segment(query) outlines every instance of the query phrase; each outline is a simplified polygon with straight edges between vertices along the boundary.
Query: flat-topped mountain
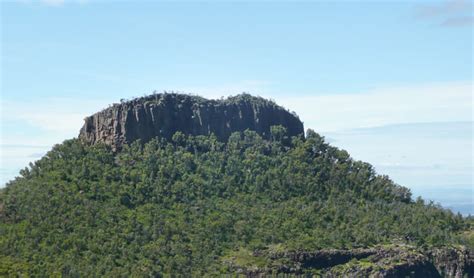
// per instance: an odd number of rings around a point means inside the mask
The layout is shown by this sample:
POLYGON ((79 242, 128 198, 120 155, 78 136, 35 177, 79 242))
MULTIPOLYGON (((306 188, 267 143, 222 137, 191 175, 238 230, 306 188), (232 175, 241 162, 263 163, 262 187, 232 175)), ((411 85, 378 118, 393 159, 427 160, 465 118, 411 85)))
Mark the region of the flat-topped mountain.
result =
POLYGON ((120 149, 123 144, 128 144, 138 139, 145 143, 156 137, 171 138, 175 132, 180 131, 187 135, 206 135, 215 134, 220 141, 225 141, 234 132, 248 129, 255 131, 264 138, 270 138, 270 126, 279 125, 285 127, 289 136, 295 136, 304 134, 303 124, 296 115, 279 106, 272 101, 246 94, 242 94, 222 100, 209 100, 201 97, 182 94, 165 93, 156 94, 116 104, 89 117, 85 118, 85 123, 80 132, 79 138, 92 144, 102 142, 110 145, 115 149, 120 149))
POLYGON ((458 215, 432 202, 412 198, 410 190, 393 182, 388 176, 378 175, 370 164, 353 159, 348 153, 325 142, 323 137, 309 129, 303 137, 303 125, 297 116, 270 101, 245 94, 223 100, 208 100, 199 97, 179 94, 157 94, 120 103, 87 118, 79 139, 73 138, 55 146, 39 160, 20 171, 20 175, 0 190, 0 277, 214 277, 229 276, 264 277, 269 276, 302 277, 474 277, 474 218, 458 215))

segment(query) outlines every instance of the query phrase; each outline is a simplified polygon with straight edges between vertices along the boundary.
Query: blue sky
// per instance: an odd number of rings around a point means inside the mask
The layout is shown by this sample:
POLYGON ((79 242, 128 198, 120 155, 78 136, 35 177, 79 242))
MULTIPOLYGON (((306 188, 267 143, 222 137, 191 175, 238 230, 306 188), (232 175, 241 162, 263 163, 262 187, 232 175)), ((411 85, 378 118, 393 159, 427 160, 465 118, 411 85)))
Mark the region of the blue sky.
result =
POLYGON ((77 135, 84 117, 114 102, 150 93, 154 90, 172 90, 203 95, 212 98, 237 94, 244 91, 270 98, 299 114, 306 126, 324 134, 332 144, 347 149, 355 158, 371 162, 381 174, 388 174, 398 183, 410 187, 415 194, 425 196, 463 213, 473 213, 473 150, 472 45, 473 9, 471 1, 402 1, 286 2, 258 1, 253 3, 240 1, 230 2, 87 1, 35 0, 1 2, 1 105, 0 186, 14 177, 21 168, 40 157, 54 144, 77 135))

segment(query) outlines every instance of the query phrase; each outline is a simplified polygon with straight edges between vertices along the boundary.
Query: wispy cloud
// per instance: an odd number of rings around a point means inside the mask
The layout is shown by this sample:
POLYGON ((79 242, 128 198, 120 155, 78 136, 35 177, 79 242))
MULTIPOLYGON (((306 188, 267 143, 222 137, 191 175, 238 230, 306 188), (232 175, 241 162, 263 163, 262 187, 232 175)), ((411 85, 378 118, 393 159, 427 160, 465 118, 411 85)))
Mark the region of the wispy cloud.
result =
POLYGON ((2 129, 0 129, 1 141, 2 145, 36 145, 51 146, 52 144, 62 142, 63 140, 77 136, 79 130, 83 123, 83 119, 93 113, 104 108, 109 104, 117 101, 108 99, 88 99, 78 95, 77 97, 65 98, 52 98, 33 101, 13 101, 1 100, 0 105, 2 109, 0 120, 2 124, 2 129))
POLYGON ((18 174, 18 171, 43 155, 55 144, 60 143, 66 139, 69 139, 78 135, 79 130, 83 123, 83 118, 105 107, 115 100, 103 99, 88 99, 77 94, 70 94, 78 96, 69 98, 52 98, 39 100, 21 101, 7 101, 0 98, 0 105, 1 109, 0 118, 0 188, 9 180, 18 174))
MULTIPOLYGON (((208 98, 215 98, 247 92, 269 98, 273 98, 279 104, 297 113, 304 122, 306 127, 321 131, 335 131, 358 128, 371 127, 402 123, 462 121, 470 121, 472 117, 473 102, 471 82, 453 82, 401 87, 379 88, 358 93, 324 94, 317 92, 313 95, 289 94, 283 95, 270 94, 269 81, 251 80, 233 84, 212 87, 176 88, 181 92, 198 94, 208 98)), ((88 99, 77 95, 77 97, 44 99, 39 102, 2 101, 2 123, 17 122, 41 129, 46 134, 54 134, 69 135, 65 139, 76 135, 83 122, 84 117, 88 116, 106 107, 113 102, 118 102, 118 99, 88 99)), ((14 140, 3 144, 20 144, 14 140)))
MULTIPOLYGON (((471 141, 473 103, 471 82, 449 82, 400 87, 378 88, 357 93, 333 94, 322 94, 316 91, 314 95, 287 94, 281 97, 270 93, 271 82, 260 80, 250 80, 212 87, 177 88, 186 92, 199 94, 205 97, 212 98, 237 94, 243 91, 274 98, 277 103, 298 113, 304 122, 306 128, 312 128, 331 139, 332 143, 349 151, 354 158, 372 162, 381 174, 388 174, 397 182, 408 186, 416 182, 452 184, 472 180, 472 163, 469 155, 472 148, 471 141), (379 127, 370 129, 356 129, 365 127, 379 127), (446 125, 438 122, 451 122, 446 125)), ((52 98, 29 102, 3 101, 0 105, 2 109, 0 144, 0 186, 18 174, 18 170, 26 166, 29 162, 37 159, 55 144, 76 136, 83 123, 83 118, 106 107, 119 99, 89 99, 80 95, 71 93, 71 98, 52 98), (37 129, 32 136, 29 128, 37 129)))
MULTIPOLYGON (((116 96, 116 100, 112 97, 98 99, 94 98, 84 97, 79 93, 67 93, 72 97, 56 98, 51 98, 38 100, 24 101, 0 100, 0 107, 2 107, 2 113, 0 113, 0 121, 4 127, 13 125, 18 130, 21 126, 34 128, 39 130, 45 136, 41 136, 41 142, 37 141, 37 144, 50 145, 75 136, 77 135, 85 117, 105 108, 110 104, 118 102, 120 97, 116 96), (51 138, 47 140, 44 138, 51 138)), ((263 93, 270 82, 261 80, 246 80, 232 84, 225 84, 218 86, 188 87, 176 87, 160 89, 157 92, 161 92, 166 89, 169 91, 173 90, 179 92, 197 94, 207 98, 217 99, 226 96, 238 94, 244 92, 254 92, 263 93)), ((22 144, 29 145, 30 138, 25 138, 29 136, 13 136, 3 128, 0 131, 2 144, 22 144), (6 133, 1 135, 2 131, 6 133)))
POLYGON ((453 27, 472 26, 474 23, 474 17, 472 16, 467 16, 463 17, 453 18, 446 19, 443 23, 442 21, 441 26, 448 27, 453 27))
POLYGON ((43 152, 39 152, 37 153, 33 153, 29 155, 28 154, 28 158, 40 158, 44 155, 46 154, 43 152))
POLYGON ((416 12, 418 17, 429 17, 448 16, 455 15, 460 13, 469 12, 472 7, 472 2, 465 0, 447 0, 449 1, 444 1, 436 3, 425 4, 421 4, 416 7, 417 11, 416 12))
POLYGON ((415 7, 415 17, 419 19, 436 22, 441 26, 446 27, 457 27, 472 26, 474 23, 472 13, 473 6, 471 1, 467 0, 449 0, 436 3, 426 4, 420 4, 415 7))
POLYGON ((1 144, 0 147, 0 188, 4 186, 4 184, 18 175, 20 169, 22 169, 27 166, 31 162, 36 160, 43 156, 47 151, 51 149, 51 146, 39 146, 5 145, 1 144))
MULTIPOLYGON (((374 128, 356 129, 345 132, 322 133, 326 136, 337 139, 333 144, 346 150, 356 159, 370 162, 380 174, 387 174, 397 183, 413 188, 413 186, 422 187, 426 190, 436 191, 462 184, 467 188, 472 188, 472 183, 474 168, 472 157, 472 138, 474 122, 443 122, 400 124, 374 128)), ((453 192, 459 189, 452 188, 453 192)))
POLYGON ((318 131, 335 131, 347 129, 379 126, 391 124, 425 122, 470 121, 472 117, 473 102, 471 82, 450 82, 401 87, 379 88, 354 94, 355 93, 324 95, 293 96, 289 93, 284 97, 274 97, 277 102, 293 111, 297 112, 307 128, 312 128, 318 131))

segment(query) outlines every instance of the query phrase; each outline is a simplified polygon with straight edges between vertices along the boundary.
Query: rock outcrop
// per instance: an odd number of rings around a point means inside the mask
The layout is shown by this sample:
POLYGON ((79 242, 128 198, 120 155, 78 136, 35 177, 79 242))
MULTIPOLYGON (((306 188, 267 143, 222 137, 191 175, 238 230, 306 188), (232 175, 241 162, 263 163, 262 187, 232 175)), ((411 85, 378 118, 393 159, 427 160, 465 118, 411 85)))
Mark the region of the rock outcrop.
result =
POLYGON ((427 255, 433 263, 440 274, 444 277, 462 278, 463 277, 474 277, 474 255, 472 251, 462 246, 450 248, 438 248, 427 251, 427 255))
POLYGON ((265 138, 270 138, 270 126, 280 125, 286 128, 288 136, 302 135, 304 131, 302 123, 297 116, 271 101, 245 94, 221 100, 208 100, 201 97, 182 94, 165 93, 156 94, 116 104, 89 117, 85 118, 85 123, 80 131, 79 138, 91 144, 102 142, 111 146, 115 150, 121 149, 124 144, 128 144, 139 139, 144 143, 156 137, 171 138, 175 132, 179 131, 189 135, 208 135, 212 133, 221 141, 227 140, 231 133, 236 131, 253 130, 265 138))
POLYGON ((223 260, 224 264, 230 267, 231 271, 242 274, 248 277, 266 277, 271 274, 280 274, 301 276, 326 277, 330 278, 343 277, 353 278, 362 277, 372 277, 376 278, 389 277, 429 277, 438 278, 442 277, 453 278, 474 277, 474 261, 471 250, 461 247, 447 247, 425 251, 408 245, 393 245, 391 246, 381 246, 364 249, 340 250, 333 249, 329 250, 319 250, 311 252, 300 251, 280 252, 259 251, 247 256, 244 260, 230 256, 223 260), (248 264, 242 267, 236 261, 244 261, 248 264))

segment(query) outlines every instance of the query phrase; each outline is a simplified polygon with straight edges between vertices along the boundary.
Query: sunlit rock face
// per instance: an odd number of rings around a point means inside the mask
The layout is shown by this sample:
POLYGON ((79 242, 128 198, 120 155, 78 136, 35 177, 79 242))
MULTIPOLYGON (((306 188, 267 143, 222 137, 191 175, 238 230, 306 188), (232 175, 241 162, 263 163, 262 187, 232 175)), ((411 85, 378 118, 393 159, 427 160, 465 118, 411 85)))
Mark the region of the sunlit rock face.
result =
POLYGON ((207 135, 214 133, 219 141, 226 141, 231 133, 248 129, 256 132, 265 138, 270 138, 270 126, 280 125, 286 128, 288 136, 303 136, 304 131, 303 124, 296 115, 277 105, 272 101, 246 94, 219 100, 210 100, 200 97, 183 94, 163 93, 140 98, 114 105, 86 118, 84 126, 80 130, 79 138, 90 144, 103 143, 110 145, 115 150, 121 149, 124 144, 128 144, 139 139, 145 143, 156 137, 170 139, 177 130, 190 135, 207 135))

